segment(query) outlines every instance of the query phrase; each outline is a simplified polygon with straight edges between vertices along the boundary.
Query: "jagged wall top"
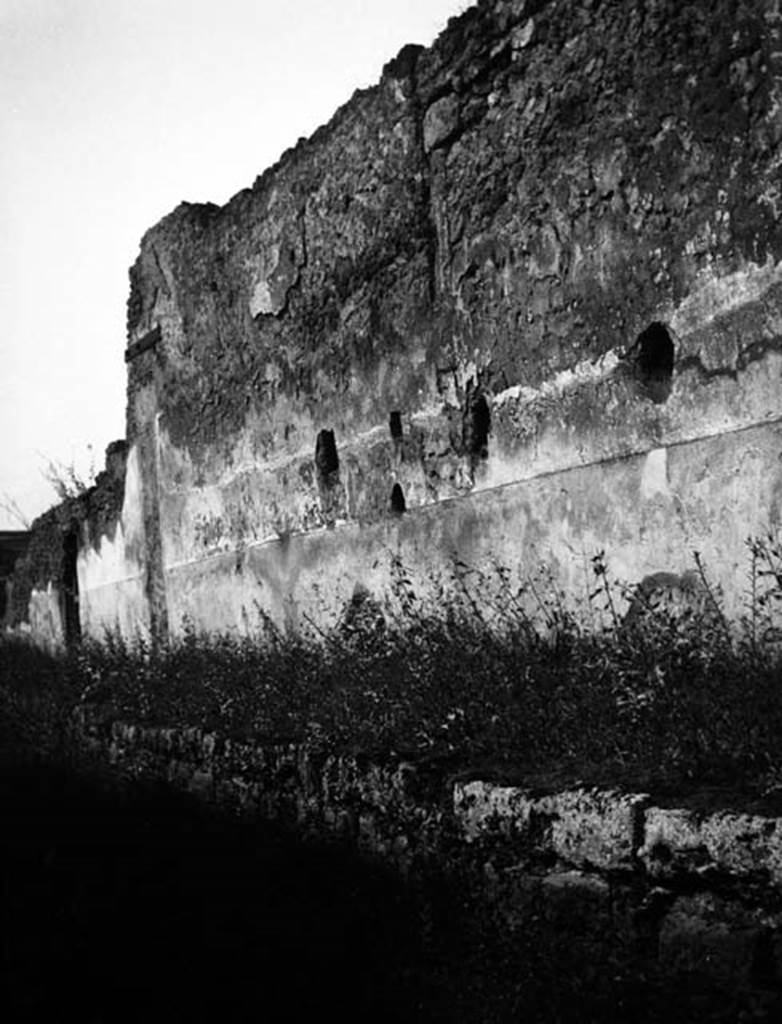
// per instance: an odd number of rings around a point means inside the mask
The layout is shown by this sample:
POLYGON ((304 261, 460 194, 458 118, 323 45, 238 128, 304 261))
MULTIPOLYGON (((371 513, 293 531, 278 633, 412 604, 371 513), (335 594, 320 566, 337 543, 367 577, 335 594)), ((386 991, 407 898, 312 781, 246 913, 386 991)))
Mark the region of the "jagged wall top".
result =
POLYGON ((719 0, 707 5, 669 0, 516 0, 480 3, 452 22, 430 50, 407 46, 385 69, 379 85, 357 94, 325 125, 224 206, 183 204, 146 234, 132 272, 129 305, 129 439, 157 412, 163 412, 171 438, 198 456, 230 446, 235 431, 251 422, 259 456, 310 450, 323 424, 352 435, 385 422, 389 409, 422 410, 443 404, 472 377, 489 391, 541 381, 577 362, 629 344, 645 324, 676 309, 703 271, 726 273, 782 255, 779 219, 780 51, 778 3, 719 0))

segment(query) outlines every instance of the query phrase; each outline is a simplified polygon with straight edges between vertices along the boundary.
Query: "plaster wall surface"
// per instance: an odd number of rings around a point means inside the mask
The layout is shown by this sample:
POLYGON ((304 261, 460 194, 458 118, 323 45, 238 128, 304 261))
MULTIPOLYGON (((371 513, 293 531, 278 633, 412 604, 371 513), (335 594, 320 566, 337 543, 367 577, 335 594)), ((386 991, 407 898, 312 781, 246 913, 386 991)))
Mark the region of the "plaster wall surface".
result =
MULTIPOLYGON (((332 538, 325 539, 312 456, 226 471, 215 484, 191 490, 164 489, 161 496, 164 559, 172 627, 176 632, 185 618, 205 628, 253 630, 261 609, 281 624, 295 624, 303 613, 317 619, 337 615, 357 583, 379 592, 388 590, 390 557, 396 555, 426 588, 457 558, 485 571, 492 561, 512 569, 518 583, 546 565, 554 584, 582 603, 591 584, 589 560, 604 549, 615 577, 630 584, 661 570, 680 573, 693 568, 693 551, 701 553, 713 581, 722 585, 729 614, 741 614, 743 600, 736 586, 747 568, 746 537, 763 534, 780 523, 779 422, 782 418, 781 355, 772 345, 741 365, 742 338, 768 335, 779 319, 778 268, 754 267, 724 283, 710 278, 670 319, 687 329, 689 309, 708 293, 710 319, 730 340, 723 366, 706 379, 698 366, 676 373, 671 393, 663 406, 651 402, 615 358, 581 366, 536 389, 513 389, 492 397, 492 450, 475 472, 464 457, 459 465, 467 483, 460 500, 442 502, 427 492, 421 460, 382 429, 343 447, 341 481, 348 497, 371 476, 386 505, 374 522, 350 514, 350 500, 332 538), (409 508, 404 523, 389 515, 387 503, 392 483, 402 480, 409 508)), ((701 351, 703 326, 677 337, 682 362, 701 351)), ((172 459, 169 439, 162 437, 163 465, 172 459)))
POLYGON ((425 590, 455 556, 479 569, 498 562, 522 579, 542 565, 573 602, 589 588, 588 559, 603 549, 616 576, 632 584, 655 571, 684 572, 697 549, 732 614, 740 613, 747 536, 774 528, 779 520, 778 424, 782 416, 782 231, 780 227, 780 18, 776 6, 720 0, 708 11, 672 2, 483 1, 452 22, 430 50, 408 46, 386 67, 378 87, 356 94, 332 120, 223 207, 183 204, 146 234, 130 278, 128 437, 140 439, 141 474, 155 498, 159 597, 174 633, 186 620, 208 629, 252 629, 261 612, 284 624, 336 616, 356 585, 387 589, 391 554, 401 559, 425 590), (639 374, 639 339, 656 323, 672 342, 672 374, 659 394, 639 374), (338 461, 326 474, 315 456, 320 431, 333 431, 338 461), (402 489, 404 515, 391 508, 393 488, 402 489))
POLYGON ((124 497, 120 515, 111 536, 105 533, 99 536, 96 547, 87 545, 79 552, 78 567, 80 615, 82 634, 102 640, 107 631, 119 630, 123 636, 147 635, 150 623, 146 581, 146 556, 142 493, 138 450, 135 446, 129 451, 126 463, 124 497))
POLYGON ((332 530, 323 529, 167 567, 166 575, 173 629, 186 619, 202 629, 258 629, 260 608, 282 625, 299 625, 305 615, 319 621, 333 621, 359 585, 381 595, 393 584, 392 558, 399 558, 423 595, 440 579, 448 585, 453 558, 484 572, 481 596, 487 599, 503 594, 493 567, 496 563, 511 570, 510 587, 522 584, 544 567, 547 581, 538 586, 562 588, 573 610, 584 615, 594 581, 590 561, 595 552, 605 550, 610 571, 615 580, 632 583, 659 571, 683 573, 694 568, 693 551, 702 555, 712 586, 722 586, 727 614, 738 617, 745 609, 737 580, 743 580, 748 563, 745 539, 779 524, 782 495, 782 424, 774 423, 553 473, 483 491, 371 525, 347 524, 332 530))
POLYGON ((186 620, 208 629, 252 629, 262 613, 285 625, 336 617, 358 583, 377 593, 388 587, 390 555, 401 558, 424 591, 455 555, 478 570, 499 562, 522 579, 542 564, 570 601, 583 600, 590 557, 604 550, 612 573, 631 584, 656 571, 684 572, 697 549, 733 615, 741 613, 747 537, 779 526, 779 425, 782 418, 782 17, 776 0, 683 4, 675 0, 483 0, 450 23, 432 48, 406 47, 385 67, 378 86, 356 93, 325 125, 223 206, 183 203, 146 233, 131 273, 128 318, 127 494, 121 513, 90 534, 79 563, 84 625, 93 634, 109 624, 178 632, 186 620))
POLYGON ((53 652, 61 649, 65 641, 65 633, 60 596, 57 588, 49 582, 44 589, 34 588, 30 594, 28 610, 28 618, 30 633, 38 644, 48 650, 53 652))

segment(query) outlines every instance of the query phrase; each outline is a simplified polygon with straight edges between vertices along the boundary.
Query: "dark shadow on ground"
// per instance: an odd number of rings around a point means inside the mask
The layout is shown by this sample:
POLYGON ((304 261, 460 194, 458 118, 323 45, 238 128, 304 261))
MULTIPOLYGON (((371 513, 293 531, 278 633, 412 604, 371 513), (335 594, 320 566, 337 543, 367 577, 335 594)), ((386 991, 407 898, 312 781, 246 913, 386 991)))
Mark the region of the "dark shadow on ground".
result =
POLYGON ((74 1018, 85 1023, 140 1021, 300 1021, 331 1016, 334 1020, 399 1021, 417 1018, 417 934, 412 906, 397 879, 338 848, 304 844, 272 825, 243 823, 204 810, 193 801, 165 790, 137 787, 123 793, 66 773, 5 765, 0 783, 0 883, 2 887, 1 1018, 5 1021, 56 1021, 74 1018))
POLYGON ((525 910, 514 926, 485 910, 482 863, 446 877, 437 869, 410 888, 393 873, 336 844, 306 843, 271 823, 236 820, 166 788, 137 785, 117 787, 116 781, 16 763, 0 754, 0 1021, 4 1023, 77 1020, 82 1024, 126 1024, 130 1022, 289 1022, 322 1020, 440 1024, 612 1024, 684 1024, 782 1019, 779 984, 756 997, 692 974, 669 979, 636 951, 615 946, 604 918, 565 901, 552 903, 542 916, 525 910))

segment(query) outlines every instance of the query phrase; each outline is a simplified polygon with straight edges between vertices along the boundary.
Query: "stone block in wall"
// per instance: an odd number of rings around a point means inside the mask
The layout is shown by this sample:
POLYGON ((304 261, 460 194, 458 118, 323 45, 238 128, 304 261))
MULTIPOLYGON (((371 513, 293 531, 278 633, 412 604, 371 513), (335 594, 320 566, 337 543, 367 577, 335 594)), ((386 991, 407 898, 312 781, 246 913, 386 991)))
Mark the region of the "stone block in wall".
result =
POLYGON ((711 893, 702 893, 692 896, 683 896, 677 899, 661 923, 659 938, 659 961, 666 970, 687 973, 696 972, 708 975, 719 981, 735 984, 745 984, 756 974, 767 969, 764 962, 772 931, 762 912, 748 910, 736 901, 723 900, 711 893))
POLYGON ((534 799, 529 792, 519 787, 495 784, 481 780, 454 783, 453 800, 454 811, 461 825, 465 839, 469 842, 474 841, 493 828, 508 836, 528 832, 534 799))
POLYGON ((616 791, 580 788, 542 796, 521 788, 475 780, 454 785, 453 806, 468 843, 493 829, 528 845, 538 854, 554 854, 558 859, 577 867, 590 866, 607 870, 630 869, 635 865, 635 853, 643 823, 643 811, 648 801, 646 794, 624 794, 616 791))
POLYGON ((539 920, 541 890, 544 877, 530 872, 526 863, 507 868, 500 872, 490 872, 487 881, 487 896, 494 906, 503 925, 511 930, 530 927, 539 920))
POLYGON ((424 148, 427 153, 446 142, 456 131, 459 119, 459 104, 456 95, 450 95, 441 98, 434 102, 426 111, 423 122, 423 136, 424 148))
POLYGON ((557 975, 565 977, 575 970, 584 981, 597 965, 610 962, 619 964, 636 955, 639 947, 635 916, 638 892, 631 887, 618 885, 595 872, 574 869, 531 874, 528 864, 522 863, 499 871, 489 871, 485 897, 493 919, 506 936, 511 948, 518 948, 520 956, 532 956, 557 975))
POLYGON ((355 757, 345 756, 340 757, 332 756, 325 761, 320 772, 320 791, 325 806, 359 808, 372 811, 376 815, 396 818, 400 813, 413 813, 417 807, 420 811, 420 801, 416 800, 415 784, 417 780, 414 768, 406 763, 383 765, 362 762, 355 757))
MULTIPOLYGON (((643 926, 638 917, 639 893, 637 886, 620 884, 615 878, 608 880, 596 873, 580 870, 557 871, 550 873, 531 872, 528 863, 521 863, 498 871, 489 869, 486 896, 492 907, 498 923, 510 933, 521 935, 537 934, 551 937, 572 955, 576 943, 582 950, 587 963, 599 956, 614 956, 621 951, 634 954, 648 945, 643 926)), ((655 955, 657 934, 655 930, 652 943, 655 955)))
POLYGON ((587 789, 575 789, 541 798, 537 801, 536 812, 550 821, 551 848, 562 861, 580 866, 589 865, 607 870, 628 869, 633 867, 644 807, 649 802, 645 794, 626 794, 611 790, 587 789))
POLYGON ((778 886, 782 884, 782 820, 757 815, 722 812, 704 816, 690 809, 649 807, 645 812, 643 844, 639 851, 639 857, 649 874, 658 879, 670 878, 680 874, 718 872, 742 878, 758 876, 778 886))
POLYGON ((601 935, 607 937, 613 930, 611 907, 611 891, 608 882, 603 878, 577 870, 553 873, 543 878, 541 888, 541 907, 545 921, 557 933, 566 934, 572 938, 601 935))

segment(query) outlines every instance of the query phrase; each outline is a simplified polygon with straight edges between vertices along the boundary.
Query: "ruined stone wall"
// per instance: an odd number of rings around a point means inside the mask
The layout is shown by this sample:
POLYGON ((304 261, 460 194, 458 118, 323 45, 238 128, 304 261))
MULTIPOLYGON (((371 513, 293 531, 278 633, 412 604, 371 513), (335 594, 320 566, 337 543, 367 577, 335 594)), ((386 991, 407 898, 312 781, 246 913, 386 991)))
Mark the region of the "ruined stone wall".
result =
POLYGON ((0 628, 10 621, 13 602, 13 573, 16 562, 25 555, 29 541, 29 531, 0 531, 0 628))
POLYGON ((113 459, 107 460, 107 471, 84 501, 86 516, 78 562, 80 619, 82 633, 103 640, 107 631, 118 629, 125 636, 148 635, 150 628, 150 605, 148 597, 148 573, 147 540, 142 512, 143 488, 137 450, 129 452, 125 445, 113 459))
POLYGON ((81 755, 127 779, 163 782, 251 820, 276 820, 309 837, 337 837, 409 877, 434 860, 444 876, 481 879, 481 901, 494 909, 503 937, 523 949, 522 938, 545 942, 559 930, 568 948, 581 948, 585 963, 635 964, 637 968, 683 976, 688 986, 704 979, 727 986, 732 996, 742 992, 758 1004, 778 998, 782 979, 782 825, 777 798, 754 804, 727 794, 696 790, 675 798, 581 785, 513 784, 471 773, 453 778, 441 764, 325 753, 305 744, 263 746, 196 729, 174 729, 105 721, 83 706, 72 737, 81 755), (471 864, 473 873, 456 873, 471 864))
POLYGON ((383 589, 390 554, 398 554, 424 581, 457 551, 462 560, 501 561, 521 577, 543 561, 571 594, 583 592, 585 560, 603 548, 615 573, 630 582, 660 570, 683 572, 698 549, 735 615, 740 609, 746 536, 779 525, 782 478, 779 451, 782 285, 779 173, 782 130, 780 16, 776 0, 682 4, 675 0, 485 0, 451 23, 431 49, 408 47, 386 66, 378 86, 356 94, 327 124, 224 206, 183 204, 145 235, 132 273, 128 315, 128 439, 139 475, 139 516, 145 539, 145 597, 153 626, 179 630, 184 616, 207 628, 252 628, 258 607, 283 623, 336 610, 358 584, 383 589))
POLYGON ((43 646, 53 650, 65 644, 66 632, 64 613, 64 538, 80 519, 80 510, 77 501, 64 501, 37 518, 31 525, 29 546, 24 556, 16 564, 12 581, 12 603, 7 619, 9 626, 29 628, 36 640, 43 646))
POLYGON ((66 498, 32 523, 26 555, 17 562, 12 579, 12 602, 6 619, 9 627, 30 632, 37 642, 54 651, 84 635, 104 639, 107 630, 119 629, 125 636, 148 633, 150 621, 146 591, 146 546, 140 514, 138 459, 134 453, 128 460, 126 443, 118 440, 107 447, 105 468, 86 492, 66 498))

